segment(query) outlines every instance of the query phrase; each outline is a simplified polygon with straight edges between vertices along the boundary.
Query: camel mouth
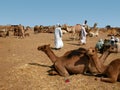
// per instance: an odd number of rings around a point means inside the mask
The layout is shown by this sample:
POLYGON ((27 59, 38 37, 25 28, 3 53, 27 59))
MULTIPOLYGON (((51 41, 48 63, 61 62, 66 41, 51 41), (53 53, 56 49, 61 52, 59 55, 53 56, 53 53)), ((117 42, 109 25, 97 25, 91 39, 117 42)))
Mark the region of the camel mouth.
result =
POLYGON ((41 48, 42 47, 38 46, 37 50, 41 50, 41 48))
POLYGON ((85 53, 88 55, 93 56, 94 55, 92 51, 89 50, 85 53))
POLYGON ((89 52, 86 52, 87 55, 93 55, 89 52))

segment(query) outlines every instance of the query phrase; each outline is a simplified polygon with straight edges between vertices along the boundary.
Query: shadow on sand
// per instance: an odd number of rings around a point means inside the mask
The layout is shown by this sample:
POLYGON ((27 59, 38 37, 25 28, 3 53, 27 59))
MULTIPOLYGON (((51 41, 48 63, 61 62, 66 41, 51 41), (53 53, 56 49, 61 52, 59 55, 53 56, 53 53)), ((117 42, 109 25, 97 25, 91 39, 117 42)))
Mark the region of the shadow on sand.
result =
POLYGON ((52 66, 45 65, 36 63, 28 63, 29 65, 33 65, 37 66, 46 67, 52 68, 52 66))
POLYGON ((80 46, 80 44, 70 43, 66 43, 72 45, 80 46))

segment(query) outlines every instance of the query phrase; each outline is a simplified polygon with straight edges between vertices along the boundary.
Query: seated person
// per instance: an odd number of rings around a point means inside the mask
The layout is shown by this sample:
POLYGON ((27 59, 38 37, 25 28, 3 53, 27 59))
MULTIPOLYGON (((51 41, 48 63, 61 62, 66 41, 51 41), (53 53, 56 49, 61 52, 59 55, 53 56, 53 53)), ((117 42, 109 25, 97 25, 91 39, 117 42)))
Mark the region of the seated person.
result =
POLYGON ((96 48, 97 51, 101 52, 103 48, 103 45, 104 43, 102 39, 100 39, 96 44, 95 48, 96 48))

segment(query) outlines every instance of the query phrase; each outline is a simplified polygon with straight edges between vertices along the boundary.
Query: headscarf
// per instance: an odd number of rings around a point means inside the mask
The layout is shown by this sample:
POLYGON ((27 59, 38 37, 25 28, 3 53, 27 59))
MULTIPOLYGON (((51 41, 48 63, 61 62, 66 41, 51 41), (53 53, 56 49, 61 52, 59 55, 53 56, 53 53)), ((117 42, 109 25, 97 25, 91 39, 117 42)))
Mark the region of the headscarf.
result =
POLYGON ((61 26, 58 22, 56 25, 56 27, 60 27, 61 26))

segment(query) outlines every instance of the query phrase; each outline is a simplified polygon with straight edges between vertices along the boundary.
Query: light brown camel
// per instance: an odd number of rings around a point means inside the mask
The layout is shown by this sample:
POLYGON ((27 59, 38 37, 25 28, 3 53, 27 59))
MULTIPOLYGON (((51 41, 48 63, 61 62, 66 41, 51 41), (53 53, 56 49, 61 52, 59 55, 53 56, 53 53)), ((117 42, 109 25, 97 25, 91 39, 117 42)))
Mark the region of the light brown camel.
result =
POLYGON ((24 38, 25 31, 24 30, 24 26, 20 24, 18 26, 18 34, 20 38, 24 38))
POLYGON ((89 60, 89 59, 87 55, 85 54, 86 50, 87 49, 81 48, 74 50, 72 50, 67 52, 62 56, 59 57, 55 55, 53 51, 51 50, 50 45, 50 44, 48 45, 38 46, 38 50, 43 51, 46 55, 47 53, 47 55, 53 63, 54 65, 55 70, 54 70, 51 72, 48 73, 53 74, 58 74, 65 77, 70 75, 71 74, 82 74, 84 71, 85 66, 89 66, 87 65, 89 60))
POLYGON ((88 35, 91 37, 97 36, 96 37, 99 35, 99 28, 97 28, 97 23, 94 23, 94 26, 89 30, 88 35))
POLYGON ((88 67, 91 73, 94 74, 94 71, 96 74, 96 72, 100 74, 106 75, 108 77, 103 77, 102 76, 101 81, 113 83, 117 81, 117 80, 120 81, 120 58, 118 58, 114 60, 111 62, 109 63, 111 64, 105 65, 99 60, 99 59, 97 55, 97 50, 96 52, 95 48, 89 48, 87 52, 88 56, 89 54, 90 61, 88 67))
POLYGON ((111 46, 111 52, 116 53, 120 53, 120 43, 118 42, 119 43, 115 43, 115 45, 111 46))
MULTIPOLYGON (((64 55, 59 57, 55 55, 53 51, 51 50, 50 45, 49 43, 48 45, 46 45, 38 46, 38 50, 43 51, 46 55, 47 53, 47 55, 50 59, 54 65, 57 72, 53 72, 56 70, 52 70, 52 71, 48 73, 54 74, 58 74, 62 76, 69 76, 69 74, 83 74, 84 71, 86 67, 89 62, 89 58, 88 57, 85 53, 86 53, 86 49, 82 48, 81 48, 74 50, 67 51, 64 55)), ((110 53, 108 53, 110 52, 106 50, 100 57, 99 60, 100 58, 101 62, 105 62, 104 61, 110 53)))
POLYGON ((80 24, 76 24, 76 25, 71 27, 71 32, 72 34, 71 35, 74 41, 76 39, 79 40, 80 38, 81 25, 80 24))

